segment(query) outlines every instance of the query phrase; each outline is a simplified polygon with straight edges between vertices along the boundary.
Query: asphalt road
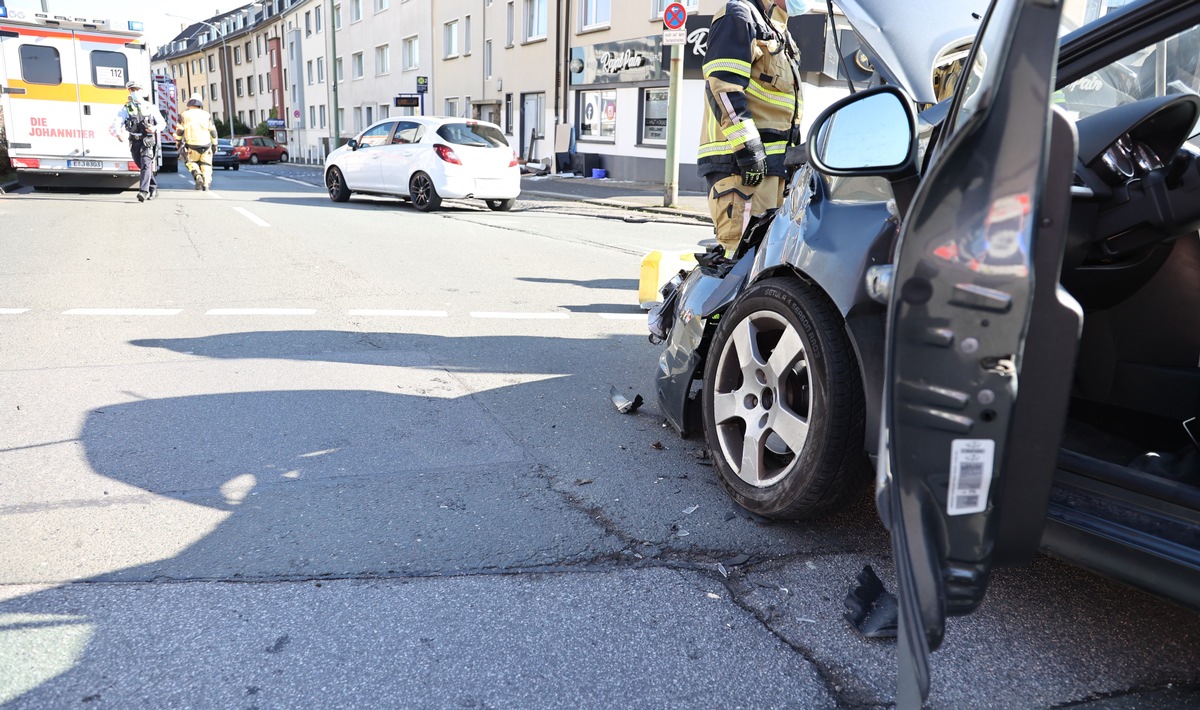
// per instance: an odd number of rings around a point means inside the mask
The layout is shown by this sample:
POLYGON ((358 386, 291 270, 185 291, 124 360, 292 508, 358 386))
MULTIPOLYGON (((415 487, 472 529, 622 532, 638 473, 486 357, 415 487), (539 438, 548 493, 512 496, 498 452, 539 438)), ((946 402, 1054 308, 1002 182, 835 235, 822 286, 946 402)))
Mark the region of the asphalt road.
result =
MULTIPOLYGON (((684 249, 711 235, 705 224, 569 202, 522 200, 510 214, 463 202, 427 215, 395 200, 361 199, 334 206, 318 186, 319 172, 299 166, 262 166, 217 174, 213 193, 193 192, 184 176, 164 176, 161 198, 141 206, 130 193, 18 192, 0 197, 0 578, 0 703, 17 708, 88 707, 847 708, 889 706, 894 696, 895 644, 860 639, 842 619, 842 598, 865 563, 891 582, 890 548, 867 491, 852 509, 818 522, 765 524, 738 513, 719 488, 697 441, 681 441, 662 425, 651 386, 658 350, 648 343, 636 295, 639 258, 651 248, 684 249), (610 385, 648 400, 636 415, 619 415, 608 398, 610 385)), ((1196 707, 1200 682, 1200 621, 1195 614, 1044 557, 1029 568, 999 571, 980 613, 950 622, 944 648, 935 654, 931 708, 1196 707)))

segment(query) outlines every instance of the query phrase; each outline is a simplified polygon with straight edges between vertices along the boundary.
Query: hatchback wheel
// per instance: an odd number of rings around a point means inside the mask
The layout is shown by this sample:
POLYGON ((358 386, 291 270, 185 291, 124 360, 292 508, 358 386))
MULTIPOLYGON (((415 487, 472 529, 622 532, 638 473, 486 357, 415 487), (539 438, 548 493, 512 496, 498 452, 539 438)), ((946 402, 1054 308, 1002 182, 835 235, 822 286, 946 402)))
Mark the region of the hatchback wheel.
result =
POLYGON ((440 207, 442 200, 438 194, 430 177, 426 173, 419 172, 410 180, 410 198, 414 206, 419 210, 428 212, 440 207))
POLYGON ((259 158, 257 154, 251 154, 249 161, 252 164, 256 165, 260 162, 259 158))
POLYGON ((485 201, 489 209, 496 211, 508 211, 512 209, 515 204, 515 199, 490 199, 485 201))
POLYGON ((858 365, 847 338, 842 317, 823 295, 794 278, 773 278, 751 286, 724 315, 714 337, 704 375, 703 406, 704 430, 722 484, 735 502, 758 515, 792 519, 816 516, 842 505, 870 477, 863 444, 864 402, 858 365))
POLYGON ((345 182, 342 172, 336 166, 330 168, 326 174, 326 183, 329 195, 332 200, 336 202, 345 202, 349 200, 351 192, 345 182))
POLYGON ((284 152, 283 152, 280 157, 279 162, 283 163, 287 163, 289 159, 288 153, 284 152))

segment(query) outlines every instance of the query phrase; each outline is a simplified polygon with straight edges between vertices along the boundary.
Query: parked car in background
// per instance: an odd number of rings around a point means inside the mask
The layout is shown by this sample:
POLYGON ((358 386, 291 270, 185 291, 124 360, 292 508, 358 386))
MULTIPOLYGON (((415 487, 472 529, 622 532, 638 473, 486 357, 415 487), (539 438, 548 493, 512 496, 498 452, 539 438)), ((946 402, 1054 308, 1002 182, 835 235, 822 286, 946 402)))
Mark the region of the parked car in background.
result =
POLYGON ((238 170, 240 167, 240 162, 234 151, 234 148, 231 141, 227 139, 218 139, 216 148, 213 158, 213 167, 218 168, 238 170))
POLYGON ((325 179, 331 200, 345 203, 353 193, 396 196, 410 200, 417 209, 424 211, 436 210, 444 199, 482 199, 491 210, 506 211, 512 208, 520 192, 519 160, 500 128, 492 123, 455 118, 412 116, 385 119, 372 125, 356 138, 329 154, 325 162, 325 179))
POLYGON ((240 162, 248 162, 252 164, 258 164, 264 162, 287 162, 289 157, 286 147, 267 137, 261 136, 243 136, 234 138, 232 142, 235 154, 240 162))

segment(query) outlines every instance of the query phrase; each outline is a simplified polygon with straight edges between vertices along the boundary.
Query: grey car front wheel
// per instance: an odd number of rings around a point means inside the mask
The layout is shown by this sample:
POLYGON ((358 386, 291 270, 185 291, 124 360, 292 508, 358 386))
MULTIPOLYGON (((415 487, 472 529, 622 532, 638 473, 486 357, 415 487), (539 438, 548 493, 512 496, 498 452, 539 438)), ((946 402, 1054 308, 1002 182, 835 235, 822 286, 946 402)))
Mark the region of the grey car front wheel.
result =
POLYGON ((864 403, 859 370, 839 313, 824 295, 795 278, 773 278, 757 283, 744 292, 723 317, 713 339, 704 375, 703 412, 705 435, 724 488, 735 502, 758 515, 795 519, 815 516, 840 506, 870 475, 863 447, 864 403))

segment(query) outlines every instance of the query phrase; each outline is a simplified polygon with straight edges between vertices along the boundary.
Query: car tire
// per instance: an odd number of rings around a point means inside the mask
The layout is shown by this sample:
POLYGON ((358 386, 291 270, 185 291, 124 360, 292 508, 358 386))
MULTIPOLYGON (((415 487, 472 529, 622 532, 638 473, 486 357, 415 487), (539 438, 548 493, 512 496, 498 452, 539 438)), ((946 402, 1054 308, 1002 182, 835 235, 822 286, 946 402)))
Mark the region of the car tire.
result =
POLYGON ((236 171, 239 170, 240 170, 240 164, 236 164, 232 166, 232 169, 236 171))
POLYGON ((251 164, 256 165, 260 163, 259 157, 255 154, 251 154, 249 161, 251 164))
POLYGON ((331 199, 335 202, 346 202, 350 199, 351 191, 346 184, 343 173, 335 166, 329 169, 326 174, 326 185, 331 199))
POLYGON ((516 200, 514 199, 489 199, 484 201, 491 211, 510 211, 515 204, 516 200))
POLYGON ((283 163, 287 163, 289 159, 288 153, 284 152, 283 152, 280 157, 279 162, 283 163))
POLYGON ((757 515, 790 519, 812 518, 840 507, 868 481, 871 472, 864 450, 864 400, 860 372, 840 314, 824 294, 795 278, 771 278, 750 286, 721 318, 707 357, 704 375, 702 412, 706 439, 723 487, 736 503, 757 515))
POLYGON ((432 180, 426 173, 417 172, 410 181, 410 198, 413 204, 418 210, 427 212, 439 209, 442 199, 438 194, 432 180))

